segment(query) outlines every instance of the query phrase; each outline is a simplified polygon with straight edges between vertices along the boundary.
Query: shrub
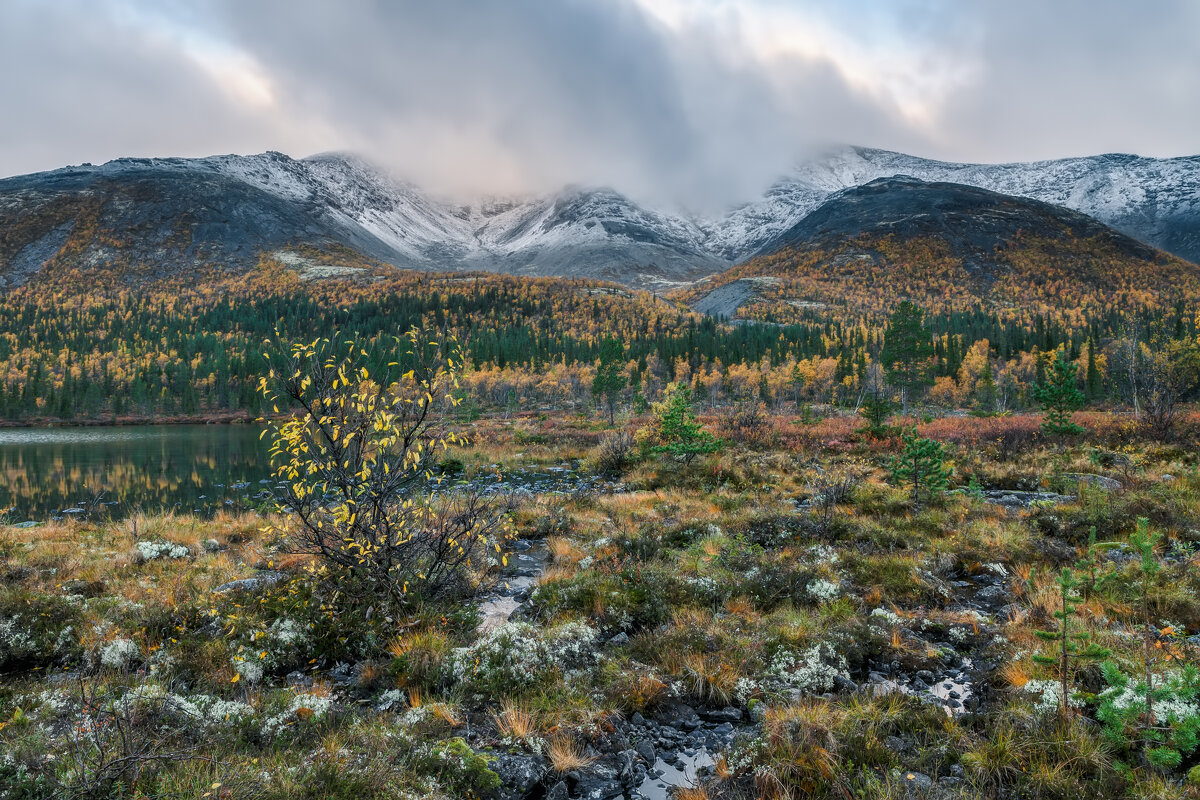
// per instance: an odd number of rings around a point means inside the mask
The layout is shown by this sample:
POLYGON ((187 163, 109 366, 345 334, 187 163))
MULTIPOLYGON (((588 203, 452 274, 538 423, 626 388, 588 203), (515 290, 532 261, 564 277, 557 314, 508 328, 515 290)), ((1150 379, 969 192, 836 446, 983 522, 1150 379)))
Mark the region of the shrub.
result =
POLYGON ((634 437, 627 431, 621 430, 608 432, 603 435, 594 455, 595 467, 598 472, 605 475, 618 476, 624 473, 628 467, 633 456, 634 444, 634 437))
POLYGON ((293 511, 282 531, 287 549, 318 557, 317 575, 335 586, 339 604, 370 606, 408 604, 414 597, 437 600, 462 596, 497 563, 491 556, 509 535, 506 518, 493 503, 469 492, 443 496, 427 491, 440 452, 462 440, 445 427, 446 415, 458 401, 454 393, 463 359, 455 344, 432 341, 414 328, 404 340, 396 339, 397 353, 370 353, 359 342, 322 339, 291 345, 273 358, 271 373, 260 381, 260 390, 276 410, 281 402, 298 410, 293 418, 270 425, 273 474, 286 485, 281 503, 293 511), (388 367, 373 374, 373 363, 390 363, 388 367))
POLYGON ((772 428, 764 403, 754 401, 742 400, 724 410, 718 421, 718 430, 725 438, 752 447, 763 447, 770 444, 772 428))

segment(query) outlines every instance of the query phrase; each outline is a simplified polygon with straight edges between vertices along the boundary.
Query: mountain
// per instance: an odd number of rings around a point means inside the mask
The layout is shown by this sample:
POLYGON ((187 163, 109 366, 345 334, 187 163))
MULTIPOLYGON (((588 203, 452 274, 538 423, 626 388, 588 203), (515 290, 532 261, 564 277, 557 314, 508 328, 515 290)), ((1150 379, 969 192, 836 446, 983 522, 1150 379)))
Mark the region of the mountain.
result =
POLYGON ((1118 155, 1005 165, 952 164, 867 148, 846 148, 802 164, 767 190, 763 197, 716 219, 699 219, 643 207, 610 188, 571 187, 547 196, 456 204, 436 198, 348 154, 325 154, 298 160, 279 153, 201 158, 125 159, 0 180, 0 285, 20 285, 42 269, 100 269, 138 279, 184 274, 201 267, 238 271, 252 267, 262 252, 317 266, 358 255, 403 267, 454 271, 481 270, 521 275, 591 277, 646 288, 674 288, 720 272, 759 253, 841 191, 902 174, 926 181, 959 184, 1055 204, 1089 215, 1130 236, 1200 263, 1200 157, 1161 160, 1118 155))
POLYGON ((271 152, 253 156, 219 156, 197 159, 125 159, 0 180, 0 280, 18 286, 49 262, 51 266, 115 267, 156 276, 177 275, 201 263, 233 269, 253 266, 261 252, 278 253, 301 245, 321 251, 345 248, 401 267, 601 278, 639 285, 684 283, 727 267, 730 263, 704 250, 698 225, 679 217, 644 209, 613 190, 570 187, 550 197, 459 206, 431 198, 412 185, 395 180, 354 156, 326 154, 300 160, 271 152))
POLYGON ((790 227, 767 240, 753 258, 689 291, 683 298, 705 313, 728 316, 747 305, 751 315, 793 318, 800 312, 836 304, 858 312, 881 312, 897 298, 910 297, 937 311, 965 310, 978 307, 1065 311, 1169 302, 1200 292, 1200 267, 1156 249, 1079 212, 1051 204, 955 183, 928 182, 905 176, 878 179, 837 193, 790 227))
POLYGON ((742 206, 714 225, 708 248, 725 258, 738 262, 761 250, 774 237, 787 230, 837 192, 885 177, 905 175, 926 181, 962 184, 1063 206, 1095 218, 1128 235, 1189 260, 1200 264, 1200 156, 1158 159, 1119 154, 997 165, 949 163, 868 148, 848 147, 801 164, 770 187, 761 199, 742 206))

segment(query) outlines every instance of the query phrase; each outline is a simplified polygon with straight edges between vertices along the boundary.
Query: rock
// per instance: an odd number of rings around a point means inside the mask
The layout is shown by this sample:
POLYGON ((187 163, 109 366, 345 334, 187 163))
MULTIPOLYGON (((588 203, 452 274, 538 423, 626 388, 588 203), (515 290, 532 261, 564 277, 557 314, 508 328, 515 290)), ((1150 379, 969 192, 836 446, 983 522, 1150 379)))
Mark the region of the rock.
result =
POLYGON ((905 784, 908 788, 909 794, 923 794, 929 791, 932 787, 933 781, 929 776, 916 772, 906 772, 903 777, 905 784))
POLYGON ((544 800, 568 800, 569 794, 568 788, 566 782, 559 780, 547 793, 544 800))
POLYGON ((522 798, 528 795, 541 780, 547 770, 545 759, 539 755, 506 754, 498 756, 489 766, 491 770, 499 776, 503 789, 512 796, 522 798))
POLYGON ((701 712, 701 716, 706 720, 712 722, 735 722, 739 721, 743 718, 743 714, 740 709, 733 707, 725 707, 721 709, 712 709, 701 712))
POLYGON ((636 743, 635 748, 637 753, 647 765, 653 766, 656 762, 656 754, 654 746, 648 740, 641 740, 636 743))
POLYGON ((1115 479, 1104 476, 1094 474, 1076 473, 1068 473, 1061 476, 1066 480, 1080 483, 1084 483, 1094 488, 1100 489, 1104 491, 1120 491, 1123 487, 1122 483, 1115 479))
POLYGON ((701 726, 701 722, 696 711, 686 704, 673 704, 663 709, 659 715, 660 721, 665 725, 687 731, 691 731, 701 726))
POLYGON ((887 749, 895 753, 902 753, 908 749, 908 746, 902 738, 892 735, 890 735, 885 738, 885 745, 887 749))
POLYGON ((286 576, 282 572, 265 571, 254 577, 237 580, 221 585, 213 589, 213 593, 221 594, 229 592, 252 591, 262 586, 269 586, 279 582, 286 576))
POLYGON ((606 644, 613 646, 626 646, 629 642, 629 637, 625 632, 621 632, 607 640, 606 644))
POLYGON ((931 670, 923 670, 916 671, 916 678, 928 684, 933 684, 935 677, 931 670))
POLYGON ((582 800, 608 800, 624 796, 624 788, 621 783, 614 781, 599 780, 585 777, 576 787, 576 796, 582 800))
POLYGON ((841 675, 835 675, 834 680, 834 685, 837 690, 848 693, 852 693, 858 690, 858 685, 853 681, 841 675))
POLYGON ((642 727, 646 725, 646 720, 640 712, 635 712, 630 719, 630 723, 635 726, 642 727))

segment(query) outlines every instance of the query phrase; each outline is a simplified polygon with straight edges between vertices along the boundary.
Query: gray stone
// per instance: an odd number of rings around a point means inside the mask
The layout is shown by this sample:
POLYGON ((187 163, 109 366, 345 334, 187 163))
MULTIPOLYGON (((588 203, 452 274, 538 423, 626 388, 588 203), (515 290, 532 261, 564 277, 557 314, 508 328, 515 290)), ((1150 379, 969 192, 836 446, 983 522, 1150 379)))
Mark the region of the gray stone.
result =
POLYGON ((282 572, 265 571, 254 577, 237 580, 216 587, 212 592, 220 594, 229 592, 252 591, 262 586, 269 586, 279 582, 286 576, 282 572))
POLYGON ((585 779, 576 787, 577 795, 582 800, 607 800, 611 798, 624 797, 624 788, 621 783, 614 781, 594 780, 596 779, 585 779))
POLYGON ((1080 483, 1084 483, 1094 488, 1100 489, 1104 491, 1120 491, 1123 487, 1121 482, 1115 479, 1104 476, 1093 474, 1068 473, 1061 476, 1065 479, 1080 483))
POLYGON ((569 794, 568 788, 565 782, 560 780, 546 793, 546 800, 568 800, 569 794))
POLYGON ((498 775, 505 790, 517 797, 526 797, 540 781, 547 771, 545 759, 538 755, 505 754, 497 757, 490 765, 490 769, 498 775))
POLYGON ((607 641, 607 645, 618 646, 626 646, 629 642, 629 638, 627 634, 623 632, 620 632, 607 641))
POLYGON ((908 788, 910 794, 922 794, 926 793, 932 788, 933 782, 929 776, 918 772, 907 772, 903 774, 904 783, 908 788))
POLYGON ((635 748, 637 753, 647 764, 652 766, 656 761, 656 755, 654 746, 648 740, 642 740, 636 743, 635 748))

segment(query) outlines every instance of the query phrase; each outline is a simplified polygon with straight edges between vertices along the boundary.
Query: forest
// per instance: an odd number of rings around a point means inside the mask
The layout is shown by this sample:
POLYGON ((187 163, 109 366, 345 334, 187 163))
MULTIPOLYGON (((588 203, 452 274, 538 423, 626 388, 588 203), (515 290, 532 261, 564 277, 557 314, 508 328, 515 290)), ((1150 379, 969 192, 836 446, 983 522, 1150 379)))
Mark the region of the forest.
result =
MULTIPOLYGON (((266 410, 255 390, 269 342, 336 333, 364 340, 385 360, 391 339, 413 325, 455 336, 464 344, 468 366, 462 381, 469 410, 580 410, 600 401, 591 393, 605 347, 624 381, 615 403, 642 408, 672 382, 684 381, 710 409, 754 398, 775 409, 789 403, 860 407, 880 363, 894 307, 865 300, 861 284, 802 295, 822 298, 802 307, 766 297, 739 310, 742 318, 728 321, 695 314, 686 305, 696 290, 663 297, 598 282, 479 274, 418 273, 376 266, 363 278, 307 280, 281 262, 267 258, 245 275, 209 274, 197 280, 157 280, 131 285, 70 272, 0 294, 0 420, 17 424, 53 421, 131 421, 254 417, 266 410)), ((1199 329, 1195 308, 1166 295, 1122 294, 1123 302, 1106 302, 1102 287, 1069 303, 1002 303, 987 297, 966 302, 955 292, 936 294, 929 280, 914 298, 923 315, 919 335, 929 347, 922 366, 921 398, 934 406, 993 413, 1036 406, 1033 390, 1058 352, 1078 366, 1079 384, 1090 404, 1137 404, 1153 354, 1194 343, 1199 329)))

